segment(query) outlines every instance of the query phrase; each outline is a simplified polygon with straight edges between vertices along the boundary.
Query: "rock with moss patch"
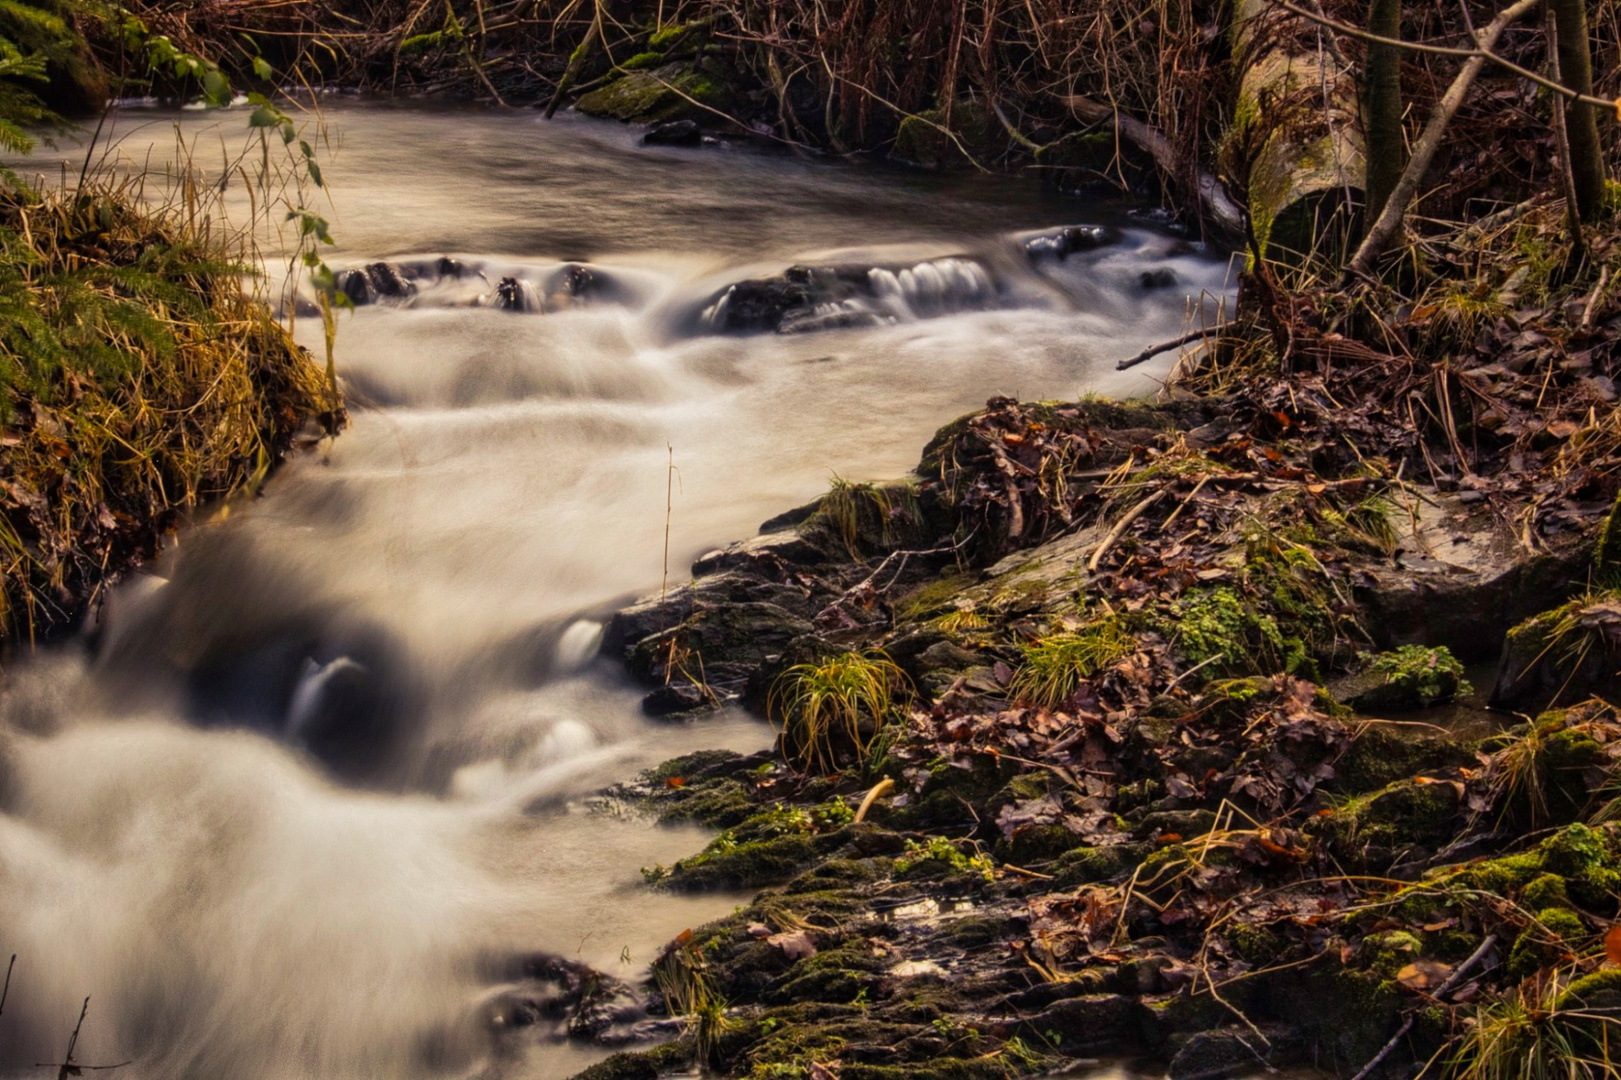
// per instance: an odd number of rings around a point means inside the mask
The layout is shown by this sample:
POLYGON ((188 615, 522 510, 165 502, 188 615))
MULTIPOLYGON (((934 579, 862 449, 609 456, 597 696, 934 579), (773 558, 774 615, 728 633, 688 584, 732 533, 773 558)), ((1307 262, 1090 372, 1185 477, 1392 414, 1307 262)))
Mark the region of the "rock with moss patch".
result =
POLYGON ((1371 658, 1363 672, 1352 680, 1335 686, 1336 696, 1358 712, 1371 713, 1414 710, 1448 703, 1473 691, 1464 675, 1464 667, 1446 647, 1428 648, 1416 645, 1406 645, 1371 658))
POLYGON ((1579 916, 1567 908, 1559 907, 1545 909, 1537 913, 1533 922, 1516 940, 1509 955, 1507 970, 1510 978, 1520 980, 1563 961, 1588 933, 1579 916))
POLYGON ((1596 694, 1614 696, 1621 690, 1617 669, 1621 654, 1621 592, 1608 592, 1577 599, 1516 625, 1506 636, 1491 701, 1494 706, 1539 707, 1580 700, 1596 694))
POLYGON ((732 104, 730 90, 711 73, 683 64, 669 64, 649 70, 634 70, 580 97, 574 106, 586 115, 631 122, 655 124, 682 119, 700 121, 728 111, 732 104))

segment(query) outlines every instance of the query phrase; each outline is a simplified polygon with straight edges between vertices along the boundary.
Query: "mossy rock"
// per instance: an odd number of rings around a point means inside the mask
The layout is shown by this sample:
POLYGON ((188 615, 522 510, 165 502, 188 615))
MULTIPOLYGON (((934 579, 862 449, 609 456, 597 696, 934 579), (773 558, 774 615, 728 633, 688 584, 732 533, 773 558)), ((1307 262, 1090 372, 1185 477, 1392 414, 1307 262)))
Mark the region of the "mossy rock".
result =
POLYGON ((1464 676, 1464 666, 1444 647, 1431 648, 1415 645, 1407 645, 1371 658, 1363 674, 1342 690, 1341 700, 1358 712, 1375 714, 1388 711, 1411 711, 1448 703, 1460 696, 1466 696, 1473 691, 1464 676))
POLYGON ((1494 706, 1511 706, 1523 711, 1582 700, 1595 695, 1613 699, 1621 694, 1621 675, 1616 674, 1621 653, 1621 593, 1612 591, 1576 599, 1518 624, 1506 636, 1490 701, 1494 706))
POLYGON ((1547 873, 1535 878, 1522 889, 1518 897, 1520 905, 1528 910, 1537 911, 1553 908, 1569 907, 1569 899, 1564 879, 1557 874, 1547 873))
POLYGON ((968 166, 970 157, 984 165, 1001 154, 1008 146, 1008 138, 988 109, 976 103, 959 102, 953 109, 949 124, 950 134, 943 130, 947 125, 943 109, 934 109, 904 118, 900 124, 890 154, 891 158, 930 168, 946 168, 968 166))
POLYGON ((719 889, 752 888, 778 883, 792 878, 818 859, 827 839, 800 835, 789 835, 773 839, 741 844, 728 850, 716 848, 714 844, 702 854, 678 861, 661 884, 678 891, 703 891, 719 889))
POLYGON ((1607 914, 1615 911, 1615 896, 1621 889, 1621 867, 1610 833, 1574 823, 1545 839, 1535 850, 1483 861, 1449 876, 1460 886, 1511 897, 1548 874, 1561 878, 1570 901, 1596 913, 1607 914))
POLYGON ((884 960, 874 955, 871 942, 864 938, 852 938, 836 948, 823 951, 801 960, 792 966, 762 998, 768 1005, 815 1001, 843 1004, 853 1003, 865 993, 869 996, 879 985, 887 965, 884 960))
POLYGON ((1047 862, 1061 856, 1074 847, 1080 838, 1061 824, 1029 826, 1017 832, 1012 839, 998 839, 993 846, 993 853, 998 860, 1023 867, 1047 862))
POLYGON ((1329 841, 1340 855, 1361 868, 1382 869, 1403 858, 1444 845, 1456 836, 1462 807, 1458 788, 1452 783, 1414 778, 1395 782, 1380 791, 1354 799, 1309 823, 1308 831, 1329 841))
POLYGON ((1336 777, 1331 786, 1333 790, 1352 795, 1376 791, 1402 779, 1455 766, 1470 767, 1478 764, 1475 755, 1477 743, 1447 735, 1428 734, 1414 735, 1410 729, 1371 723, 1361 727, 1353 741, 1335 765, 1336 777))
POLYGON ((1401 968, 1421 956, 1423 949, 1423 941, 1411 932, 1400 930, 1390 930, 1371 934, 1364 938, 1357 950, 1356 956, 1359 968, 1385 979, 1394 978, 1401 968))
POLYGON ((1035 155, 1036 164, 1043 170, 1043 179, 1064 180, 1064 174, 1081 173, 1092 178, 1103 178, 1120 162, 1121 144, 1112 132, 1071 132, 1041 148, 1035 155))
POLYGON ((673 1071, 686 1068, 693 1060, 694 1048, 690 1039, 685 1039, 647 1050, 617 1053, 575 1075, 574 1080, 657 1080, 673 1071))
POLYGON ((1294 1026, 1312 1047, 1321 1067, 1351 1075, 1377 1054, 1400 1022, 1405 1000, 1394 982, 1374 972, 1325 965, 1315 970, 1290 970, 1262 977, 1266 985, 1260 998, 1270 1016, 1294 1026))
POLYGON ((713 122, 716 111, 727 113, 732 105, 731 93, 724 83, 708 72, 681 65, 667 65, 656 70, 634 70, 581 97, 575 104, 576 109, 586 115, 639 123, 653 124, 682 119, 713 122))
POLYGON ((1563 962, 1581 940, 1588 936, 1586 928, 1578 916, 1566 907, 1544 909, 1536 914, 1534 923, 1521 934, 1511 949, 1506 969, 1510 977, 1517 980, 1526 978, 1541 970, 1563 962))
POLYGON ((1062 855, 1048 869, 1054 878, 1055 888, 1071 889, 1081 885, 1107 881, 1122 874, 1141 861, 1152 850, 1152 845, 1145 843, 1105 846, 1090 846, 1074 848, 1062 855))

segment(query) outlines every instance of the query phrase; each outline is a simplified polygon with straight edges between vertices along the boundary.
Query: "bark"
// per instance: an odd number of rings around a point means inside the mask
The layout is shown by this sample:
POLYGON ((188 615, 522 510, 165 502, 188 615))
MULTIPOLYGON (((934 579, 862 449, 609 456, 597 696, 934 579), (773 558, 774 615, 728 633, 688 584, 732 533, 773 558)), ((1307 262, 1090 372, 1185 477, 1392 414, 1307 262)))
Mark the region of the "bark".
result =
MULTIPOLYGON (((1366 64, 1365 136, 1367 152, 1366 221, 1371 225, 1381 214, 1407 163, 1407 153, 1403 129, 1403 106, 1401 88, 1401 50, 1392 45, 1369 42, 1366 64)), ((1401 34, 1401 0, 1372 0, 1368 22, 1369 34, 1397 40, 1401 34)))
MULTIPOLYGON (((1580 218, 1588 223, 1596 219, 1604 199, 1606 179, 1595 106, 1572 100, 1565 105, 1565 120, 1571 160, 1566 163, 1574 184, 1580 218)), ((1550 0, 1557 31, 1557 55, 1562 84, 1578 93, 1591 96, 1593 77, 1590 39, 1584 0, 1550 0)))
POLYGON ((1227 170, 1245 178, 1248 211, 1260 252, 1265 255, 1270 247, 1308 255, 1346 240, 1331 235, 1330 220, 1364 190, 1366 169, 1356 79, 1350 69, 1335 58, 1317 27, 1265 0, 1236 0, 1232 34, 1243 73, 1231 131, 1227 138, 1227 170))

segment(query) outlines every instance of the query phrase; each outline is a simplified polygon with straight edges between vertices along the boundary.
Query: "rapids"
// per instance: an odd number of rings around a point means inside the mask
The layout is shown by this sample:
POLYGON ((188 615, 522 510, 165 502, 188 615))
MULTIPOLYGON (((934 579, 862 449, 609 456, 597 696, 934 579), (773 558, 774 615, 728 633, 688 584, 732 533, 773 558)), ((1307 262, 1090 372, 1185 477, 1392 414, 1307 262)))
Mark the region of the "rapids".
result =
MULTIPOLYGON (((638 868, 696 851, 704 837, 589 810, 578 797, 676 754, 703 747, 764 748, 767 727, 730 712, 690 727, 651 723, 615 664, 594 654, 601 621, 617 604, 683 578, 691 558, 824 491, 831 477, 883 479, 906 473, 935 428, 999 393, 1038 398, 1151 392, 1170 358, 1117 374, 1113 362, 1178 332, 1229 288, 1226 264, 1120 214, 1002 178, 934 176, 726 148, 643 150, 630 129, 538 115, 338 104, 326 106, 335 265, 357 269, 378 260, 420 269, 413 293, 342 315, 336 357, 351 399, 352 427, 285 466, 251 507, 184 535, 162 561, 114 593, 92 634, 13 671, 0 711, 0 952, 19 954, 0 1029, 0 1069, 58 1060, 85 995, 92 997, 76 1056, 128 1080, 484 1076, 561 1078, 608 1051, 570 1045, 546 1024, 498 1035, 502 994, 524 988, 513 958, 555 952, 634 981, 668 938, 735 905, 736 897, 677 897, 644 890, 638 868), (784 282, 791 266, 842 268, 774 334, 731 321, 755 282, 784 282), (1054 228, 1105 224, 1119 242, 1068 254, 1054 228), (574 293, 556 284, 581 265, 606 287, 574 293), (523 301, 510 312, 492 300, 505 279, 523 301), (459 277, 429 271, 443 255, 457 260, 459 277)), ((178 127, 202 170, 243 140, 246 114, 125 109, 112 133, 123 168, 167 160, 178 127)), ((299 336, 319 351, 318 326, 304 318, 299 336)))

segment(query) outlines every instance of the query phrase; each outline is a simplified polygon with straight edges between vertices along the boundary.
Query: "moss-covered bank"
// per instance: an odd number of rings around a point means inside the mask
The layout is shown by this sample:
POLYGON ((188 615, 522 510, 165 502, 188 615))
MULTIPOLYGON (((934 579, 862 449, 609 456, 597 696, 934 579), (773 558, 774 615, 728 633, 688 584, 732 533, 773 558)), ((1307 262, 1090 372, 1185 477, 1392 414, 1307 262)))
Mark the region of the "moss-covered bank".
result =
MULTIPOLYGON (((1434 1076, 1485 1053, 1469 1040, 1530 996, 1545 1004, 1543 1032, 1593 1043, 1609 1023, 1573 1006, 1576 990, 1597 995, 1621 882, 1617 772, 1621 716, 1599 699, 1516 724, 1510 716, 1449 729, 1418 710, 1476 698, 1453 654, 1501 644, 1521 614, 1582 590, 1608 505, 1546 525, 1535 551, 1468 499, 1400 479, 1417 447, 1345 422, 1345 409, 1299 397, 1287 412, 1253 387, 1219 404, 1018 403, 1002 399, 942 430, 904 483, 842 486, 758 538, 700 559, 693 584, 620 614, 608 637, 655 690, 649 707, 740 698, 789 732, 776 756, 701 755, 673 762, 612 795, 664 820, 699 821, 721 831, 704 851, 647 873, 652 889, 764 888, 751 905, 672 944, 650 984, 655 1006, 684 1021, 687 1039, 644 1055, 629 1051, 586 1076, 652 1076, 698 1057, 720 1076, 1020 1076, 1095 1053, 1155 1053, 1176 1077, 1239 1075, 1258 1066, 1310 1062, 1350 1076, 1401 1035, 1374 1075, 1396 1077, 1430 1061, 1434 1076), (1384 623, 1418 589, 1432 617, 1384 623), (858 703, 847 720, 824 700, 843 686, 858 703), (704 993, 671 997, 671 969, 704 993), (710 679, 685 697, 672 692, 699 671, 710 679), (1443 554, 1436 536, 1476 538, 1443 554)), ((1541 1034, 1511 1053, 1542 1052, 1541 1034)))
POLYGON ((154 556, 166 537, 200 509, 255 490, 303 430, 316 437, 337 430, 343 410, 323 368, 292 340, 251 285, 255 271, 239 238, 200 214, 146 203, 132 189, 92 180, 70 193, 12 190, 0 195, 0 622, 11 641, 38 641, 77 626, 103 589, 132 567, 154 556))

